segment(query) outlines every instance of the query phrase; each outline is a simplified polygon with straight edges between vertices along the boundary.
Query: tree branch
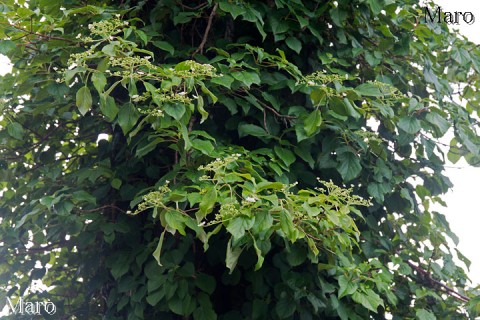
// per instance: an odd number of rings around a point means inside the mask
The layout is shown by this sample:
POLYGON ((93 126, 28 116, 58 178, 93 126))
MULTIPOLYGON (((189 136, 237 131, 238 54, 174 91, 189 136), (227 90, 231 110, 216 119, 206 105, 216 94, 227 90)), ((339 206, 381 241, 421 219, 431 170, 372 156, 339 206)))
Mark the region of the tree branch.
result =
POLYGON ((471 299, 459 293, 453 289, 449 287, 443 283, 433 278, 431 273, 427 271, 421 267, 416 265, 412 262, 408 260, 407 262, 409 266, 413 269, 432 284, 446 291, 446 293, 458 300, 462 301, 463 302, 469 302, 471 299))
POLYGON ((198 53, 199 51, 202 55, 203 54, 203 50, 207 40, 211 27, 213 19, 214 16, 218 7, 218 3, 216 3, 213 8, 208 19, 207 27, 206 27, 204 35, 202 40, 199 46, 195 52, 192 54, 194 55, 198 53))

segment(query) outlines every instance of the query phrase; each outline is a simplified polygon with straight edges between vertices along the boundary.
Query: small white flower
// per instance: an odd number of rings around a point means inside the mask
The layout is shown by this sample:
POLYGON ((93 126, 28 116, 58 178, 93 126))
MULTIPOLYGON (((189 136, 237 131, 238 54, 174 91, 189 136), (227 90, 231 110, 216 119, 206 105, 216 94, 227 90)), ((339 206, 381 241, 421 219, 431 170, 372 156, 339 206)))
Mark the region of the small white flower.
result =
POLYGON ((248 202, 253 202, 251 203, 256 202, 256 198, 249 196, 244 199, 248 202))
POLYGON ((204 221, 203 221, 197 225, 199 226, 197 227, 200 227, 205 226, 206 222, 204 221))
POLYGON ((310 80, 309 82, 308 80, 308 85, 315 85, 314 81, 310 80))

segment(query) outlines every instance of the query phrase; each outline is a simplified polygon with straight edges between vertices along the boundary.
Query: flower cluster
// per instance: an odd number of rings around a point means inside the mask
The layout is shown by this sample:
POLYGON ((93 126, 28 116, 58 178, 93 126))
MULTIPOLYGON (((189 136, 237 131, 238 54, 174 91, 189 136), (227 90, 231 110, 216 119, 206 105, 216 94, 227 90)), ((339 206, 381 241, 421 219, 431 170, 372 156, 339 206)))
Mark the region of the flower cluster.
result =
POLYGON ((171 192, 171 189, 168 187, 169 181, 167 180, 164 185, 159 187, 158 191, 154 191, 147 194, 143 197, 143 201, 139 204, 137 209, 133 213, 129 211, 126 213, 130 214, 135 215, 146 210, 150 208, 158 207, 165 208, 166 206, 164 202, 164 198, 167 193, 171 192))
POLYGON ((174 75, 182 78, 195 77, 217 77, 216 68, 209 64, 203 64, 196 62, 192 60, 187 60, 182 63, 181 68, 171 69, 169 71, 173 71, 174 75))
POLYGON ((114 19, 98 21, 88 25, 89 31, 90 29, 91 34, 100 36, 106 38, 114 34, 121 32, 123 28, 129 25, 129 21, 123 21, 119 19, 119 16, 116 16, 114 19))
POLYGON ((343 81, 348 79, 348 75, 342 76, 344 75, 334 74, 326 74, 320 71, 317 71, 304 77, 300 82, 301 83, 306 84, 310 86, 314 86, 325 85, 336 81, 343 82, 343 81))
POLYGON ((242 155, 238 153, 236 154, 229 155, 222 159, 223 158, 217 158, 212 162, 211 162, 204 166, 200 166, 198 170, 217 172, 220 168, 225 167, 229 164, 238 160, 239 160, 242 155))

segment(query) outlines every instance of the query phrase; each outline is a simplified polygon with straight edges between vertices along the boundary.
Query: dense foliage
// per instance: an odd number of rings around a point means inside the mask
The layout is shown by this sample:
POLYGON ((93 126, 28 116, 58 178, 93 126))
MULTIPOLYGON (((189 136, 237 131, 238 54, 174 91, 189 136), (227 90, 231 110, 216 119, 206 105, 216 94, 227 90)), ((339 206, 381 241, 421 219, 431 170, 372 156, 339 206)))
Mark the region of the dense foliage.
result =
POLYGON ((448 31, 447 24, 425 21, 423 7, 415 0, 260 1, 210 0, 205 2, 174 0, 156 1, 4 0, 0 6, 0 52, 12 59, 13 71, 1 79, 0 158, 0 300, 52 301, 58 307, 54 319, 382 319, 389 313, 396 319, 464 319, 480 313, 479 297, 468 287, 466 273, 457 263, 470 264, 451 244, 458 241, 442 214, 430 209, 452 185, 442 173, 446 156, 454 162, 463 157, 472 165, 480 164, 480 139, 478 133, 480 51, 475 45, 448 31), (452 128, 455 136, 448 147, 437 142, 452 128), (39 279, 49 290, 34 290, 31 286, 39 279), (463 107, 452 100, 456 95, 467 101, 463 107))

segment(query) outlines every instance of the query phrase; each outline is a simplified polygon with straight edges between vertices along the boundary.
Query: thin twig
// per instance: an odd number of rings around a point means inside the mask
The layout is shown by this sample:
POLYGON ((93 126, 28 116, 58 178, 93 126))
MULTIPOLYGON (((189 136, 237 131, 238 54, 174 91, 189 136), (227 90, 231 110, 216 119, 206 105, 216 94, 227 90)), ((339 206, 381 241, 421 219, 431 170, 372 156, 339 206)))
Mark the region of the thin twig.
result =
POLYGON ((106 205, 104 206, 103 206, 92 209, 84 210, 86 209, 77 209, 81 212, 88 213, 97 211, 102 210, 108 208, 110 208, 115 209, 123 213, 126 213, 126 211, 114 205, 106 205))
POLYGON ((213 8, 208 19, 207 27, 206 27, 204 35, 202 41, 197 49, 193 54, 194 55, 198 53, 199 51, 202 55, 203 54, 203 50, 208 38, 209 33, 212 25, 213 18, 215 14, 218 7, 218 3, 216 3, 213 8))
POLYGON ((39 33, 31 31, 16 25, 9 23, 0 23, 1 24, 7 25, 16 29, 24 32, 30 35, 35 35, 41 38, 51 40, 59 40, 71 43, 76 43, 76 41, 73 41, 73 40, 61 37, 52 36, 39 33))

